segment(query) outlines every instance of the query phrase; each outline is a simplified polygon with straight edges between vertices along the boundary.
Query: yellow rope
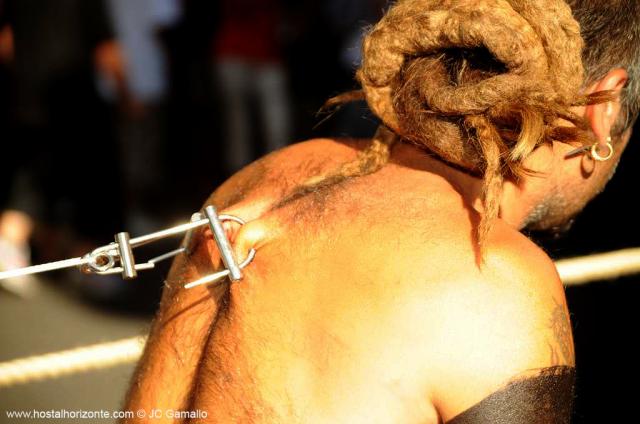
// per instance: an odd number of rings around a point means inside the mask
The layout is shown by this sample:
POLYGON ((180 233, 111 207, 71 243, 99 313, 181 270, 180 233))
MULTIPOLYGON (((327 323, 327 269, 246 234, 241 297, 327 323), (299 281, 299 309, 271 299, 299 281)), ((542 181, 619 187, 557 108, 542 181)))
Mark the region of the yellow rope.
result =
POLYGON ((581 257, 560 260, 555 263, 563 283, 567 286, 571 286, 582 285, 591 282, 613 279, 627 275, 632 275, 640 272, 640 248, 631 248, 622 250, 581 257))
POLYGON ((91 345, 63 351, 8 361, 0 364, 0 388, 46 379, 54 378, 86 371, 106 368, 117 365, 135 362, 139 359, 146 339, 138 336, 117 341, 91 345))

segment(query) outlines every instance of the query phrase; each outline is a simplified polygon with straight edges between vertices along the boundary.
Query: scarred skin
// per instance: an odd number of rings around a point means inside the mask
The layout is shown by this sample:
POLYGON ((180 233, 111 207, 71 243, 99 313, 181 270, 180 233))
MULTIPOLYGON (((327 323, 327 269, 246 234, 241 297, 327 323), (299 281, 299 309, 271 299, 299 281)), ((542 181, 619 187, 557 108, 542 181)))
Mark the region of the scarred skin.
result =
MULTIPOLYGON (((513 380, 538 374, 540 368, 574 364, 573 345, 563 289, 553 263, 540 249, 501 219, 494 223, 480 269, 473 236, 478 214, 443 164, 404 144, 394 148, 391 161, 380 171, 307 196, 272 210, 271 206, 308 177, 354 159, 367 140, 316 140, 293 145, 270 155, 242 170, 218 189, 208 201, 224 213, 234 214, 250 222, 246 226, 228 228, 238 258, 244 258, 250 246, 258 251, 241 282, 185 291, 181 285, 222 266, 210 234, 197 235, 191 257, 177 259, 167 280, 162 305, 127 400, 126 410, 149 409, 207 411, 207 422, 446 422, 513 380)), ((154 422, 177 422, 165 417, 154 422)))

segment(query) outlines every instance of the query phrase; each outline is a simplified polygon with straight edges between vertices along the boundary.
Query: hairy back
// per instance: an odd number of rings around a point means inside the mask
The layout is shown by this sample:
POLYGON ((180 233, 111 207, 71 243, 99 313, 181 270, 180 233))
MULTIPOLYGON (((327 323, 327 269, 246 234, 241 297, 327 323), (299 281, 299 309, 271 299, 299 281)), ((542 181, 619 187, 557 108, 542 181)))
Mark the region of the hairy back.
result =
MULTIPOLYGON (((210 199, 224 213, 234 214, 252 222, 238 229, 228 229, 239 258, 251 247, 257 247, 256 259, 246 269, 243 281, 231 285, 223 284, 198 293, 180 291, 180 283, 211 271, 219 262, 215 249, 204 234, 195 237, 190 264, 175 264, 161 311, 137 379, 142 388, 156 377, 183 388, 180 396, 173 396, 174 408, 208 411, 211 422, 437 422, 457 415, 517 376, 528 376, 538 368, 571 363, 571 358, 558 355, 560 345, 548 327, 547 289, 553 285, 519 273, 498 249, 489 258, 491 271, 484 276, 477 268, 472 240, 475 215, 445 180, 436 175, 396 163, 393 158, 377 173, 340 181, 297 196, 286 195, 308 177, 326 171, 352 159, 367 141, 339 142, 322 140, 298 144, 263 158, 228 181, 210 199), (174 364, 175 375, 159 369, 154 377, 154 356, 174 364)), ((503 248, 531 249, 530 244, 507 237, 503 248)), ((160 396, 131 403, 129 408, 162 400, 160 396)), ((562 294, 552 293, 563 307, 562 294)))

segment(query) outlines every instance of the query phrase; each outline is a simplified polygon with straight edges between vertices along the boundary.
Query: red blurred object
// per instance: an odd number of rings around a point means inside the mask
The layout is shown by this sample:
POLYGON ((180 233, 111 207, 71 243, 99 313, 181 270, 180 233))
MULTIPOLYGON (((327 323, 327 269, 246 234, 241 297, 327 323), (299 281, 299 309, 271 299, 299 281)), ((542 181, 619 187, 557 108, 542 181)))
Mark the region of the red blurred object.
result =
POLYGON ((218 34, 214 42, 214 53, 216 57, 237 58, 259 62, 279 62, 281 58, 281 53, 279 37, 279 31, 281 20, 281 9, 277 0, 224 0, 222 5, 221 24, 218 34))

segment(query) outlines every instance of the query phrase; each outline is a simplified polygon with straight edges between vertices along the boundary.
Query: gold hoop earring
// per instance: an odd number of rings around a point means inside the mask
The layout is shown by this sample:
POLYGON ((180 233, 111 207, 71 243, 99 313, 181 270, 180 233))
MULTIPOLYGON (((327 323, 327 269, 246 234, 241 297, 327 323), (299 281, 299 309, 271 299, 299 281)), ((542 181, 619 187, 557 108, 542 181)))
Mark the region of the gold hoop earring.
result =
POLYGON ((596 161, 601 162, 607 161, 612 158, 614 153, 614 149, 611 142, 612 140, 610 136, 608 136, 606 141, 604 145, 608 150, 606 155, 602 156, 598 151, 599 147, 601 146, 600 143, 595 143, 591 146, 590 151, 590 155, 592 159, 596 161))

